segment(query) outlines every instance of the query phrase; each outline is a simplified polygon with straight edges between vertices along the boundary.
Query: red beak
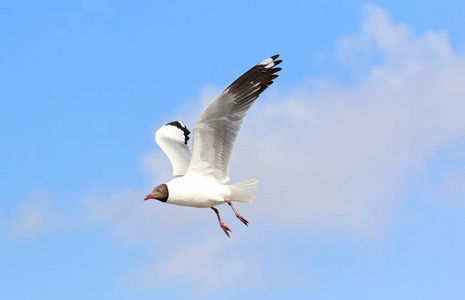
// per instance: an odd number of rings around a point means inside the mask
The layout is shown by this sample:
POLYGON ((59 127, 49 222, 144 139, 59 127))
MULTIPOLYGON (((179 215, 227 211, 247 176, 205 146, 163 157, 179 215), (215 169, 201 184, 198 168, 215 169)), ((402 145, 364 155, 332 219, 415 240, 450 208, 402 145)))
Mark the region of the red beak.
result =
POLYGON ((144 201, 150 199, 152 199, 154 197, 150 194, 148 195, 144 198, 144 201))

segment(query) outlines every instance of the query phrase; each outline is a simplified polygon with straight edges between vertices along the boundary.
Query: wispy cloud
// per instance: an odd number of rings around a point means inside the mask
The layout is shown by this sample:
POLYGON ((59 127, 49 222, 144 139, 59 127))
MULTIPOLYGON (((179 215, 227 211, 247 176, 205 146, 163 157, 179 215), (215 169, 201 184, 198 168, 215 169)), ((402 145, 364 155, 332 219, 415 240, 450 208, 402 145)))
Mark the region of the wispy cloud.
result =
POLYGON ((36 189, 31 194, 31 200, 23 202, 20 206, 17 216, 10 224, 8 228, 8 233, 11 239, 25 239, 35 237, 54 228, 61 217, 59 212, 52 207, 52 203, 46 192, 36 189))
POLYGON ((256 272, 257 267, 252 259, 243 253, 234 253, 234 243, 226 243, 222 240, 210 236, 210 237, 188 242, 181 245, 161 261, 146 265, 138 269, 134 278, 146 288, 150 290, 156 289, 171 290, 176 287, 179 287, 179 282, 184 282, 186 287, 198 295, 211 295, 219 291, 232 290, 238 286, 243 286, 251 283, 255 283, 261 278, 256 272))

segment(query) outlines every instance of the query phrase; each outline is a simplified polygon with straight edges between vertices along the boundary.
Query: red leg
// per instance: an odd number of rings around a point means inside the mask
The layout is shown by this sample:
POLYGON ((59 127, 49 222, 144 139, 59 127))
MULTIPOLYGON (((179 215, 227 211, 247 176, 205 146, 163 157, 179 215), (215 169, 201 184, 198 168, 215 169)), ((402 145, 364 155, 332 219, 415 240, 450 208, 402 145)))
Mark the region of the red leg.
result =
POLYGON ((230 232, 232 231, 221 221, 218 210, 216 208, 212 207, 211 206, 212 211, 213 209, 217 215, 220 225, 223 230, 228 237, 230 237, 229 232, 228 234, 228 230, 230 232))
POLYGON ((241 220, 247 227, 248 225, 248 221, 243 217, 237 213, 234 207, 231 202, 232 201, 225 200, 224 201, 230 205, 234 212, 237 218, 241 220))

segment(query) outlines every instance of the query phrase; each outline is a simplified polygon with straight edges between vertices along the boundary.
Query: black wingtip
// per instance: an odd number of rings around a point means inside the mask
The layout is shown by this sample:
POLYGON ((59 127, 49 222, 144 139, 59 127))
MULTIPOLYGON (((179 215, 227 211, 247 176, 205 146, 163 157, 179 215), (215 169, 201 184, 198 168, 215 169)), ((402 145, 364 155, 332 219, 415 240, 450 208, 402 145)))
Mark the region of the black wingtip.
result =
POLYGON ((270 76, 270 80, 272 81, 280 75, 274 74, 270 76))
POLYGON ((274 79, 278 77, 277 73, 282 69, 275 66, 283 61, 281 60, 274 61, 280 56, 277 54, 268 58, 256 65, 233 82, 225 91, 235 95, 239 99, 236 104, 240 107, 253 103, 263 91, 273 83, 274 79), (259 84, 259 88, 257 88, 257 84, 259 84))
POLYGON ((273 68, 271 74, 273 74, 282 70, 283 69, 279 67, 277 68, 273 68))

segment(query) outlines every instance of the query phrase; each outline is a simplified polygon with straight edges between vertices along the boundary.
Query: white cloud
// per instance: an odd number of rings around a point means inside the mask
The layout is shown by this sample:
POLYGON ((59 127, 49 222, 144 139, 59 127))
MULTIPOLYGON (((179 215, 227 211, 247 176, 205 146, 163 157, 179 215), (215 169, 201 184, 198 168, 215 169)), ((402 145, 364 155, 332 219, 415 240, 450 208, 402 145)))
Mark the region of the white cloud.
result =
POLYGON ((172 253, 167 253, 167 257, 161 261, 146 265, 137 270, 134 278, 147 289, 166 290, 172 290, 181 284, 186 286, 197 295, 211 295, 220 291, 234 290, 238 286, 243 286, 255 282, 260 281, 260 277, 255 271, 256 267, 254 262, 246 255, 233 252, 233 241, 209 237, 199 240, 191 241, 183 244, 172 253))
POLYGON ((40 190, 34 190, 31 194, 31 201, 24 202, 20 205, 18 215, 10 224, 8 228, 8 233, 11 238, 16 239, 25 239, 34 237, 54 228, 60 217, 58 212, 53 208, 50 200, 46 193, 40 190))
MULTIPOLYGON (((347 63, 356 71, 371 69, 372 75, 377 75, 376 71, 377 67, 373 65, 373 60, 381 60, 380 66, 385 67, 389 67, 389 71, 396 73, 397 76, 404 74, 408 74, 409 71, 419 71, 415 67, 420 67, 425 63, 432 66, 436 64, 442 65, 453 61, 454 55, 449 43, 446 32, 440 32, 428 31, 420 36, 415 35, 412 29, 405 24, 391 22, 389 15, 381 8, 371 5, 366 5, 363 10, 364 14, 364 19, 361 33, 353 36, 343 38, 338 41, 338 47, 336 51, 336 57, 343 63, 347 63)), ((363 73, 362 80, 366 80, 366 73, 363 73)), ((401 82, 402 76, 396 82, 401 82)))

